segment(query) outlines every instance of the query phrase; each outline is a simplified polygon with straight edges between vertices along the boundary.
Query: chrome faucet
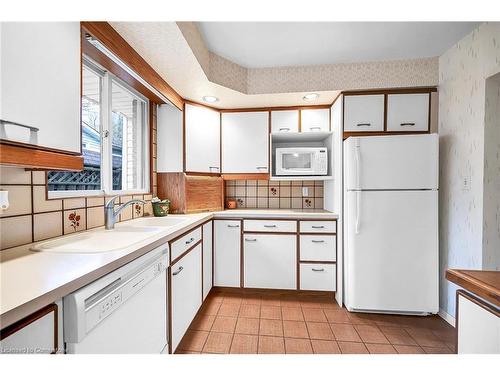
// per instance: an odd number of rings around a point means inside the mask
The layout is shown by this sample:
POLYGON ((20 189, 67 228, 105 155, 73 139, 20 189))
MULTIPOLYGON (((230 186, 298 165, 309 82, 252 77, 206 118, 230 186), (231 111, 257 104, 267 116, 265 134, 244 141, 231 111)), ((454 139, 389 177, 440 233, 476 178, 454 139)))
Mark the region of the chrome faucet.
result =
POLYGON ((119 197, 116 196, 109 200, 109 201, 105 206, 105 229, 113 229, 116 222, 118 216, 123 209, 132 204, 137 203, 146 204, 145 200, 134 199, 124 203, 115 210, 114 209, 115 200, 119 197))

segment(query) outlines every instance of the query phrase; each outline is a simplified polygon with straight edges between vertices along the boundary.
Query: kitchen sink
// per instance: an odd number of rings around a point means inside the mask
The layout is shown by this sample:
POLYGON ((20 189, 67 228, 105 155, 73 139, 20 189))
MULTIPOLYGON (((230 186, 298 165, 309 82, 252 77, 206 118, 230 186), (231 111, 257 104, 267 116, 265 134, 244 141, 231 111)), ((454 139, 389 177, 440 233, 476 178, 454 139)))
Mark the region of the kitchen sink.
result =
POLYGON ((151 226, 132 226, 128 225, 115 228, 111 230, 100 230, 80 233, 41 243, 32 247, 31 250, 42 252, 65 253, 100 253, 120 250, 140 242, 146 239, 152 235, 162 230, 162 228, 151 226))
POLYGON ((164 216, 166 217, 147 217, 139 219, 136 219, 126 224, 135 227, 149 226, 156 227, 167 227, 177 225, 187 221, 189 219, 185 217, 164 216))

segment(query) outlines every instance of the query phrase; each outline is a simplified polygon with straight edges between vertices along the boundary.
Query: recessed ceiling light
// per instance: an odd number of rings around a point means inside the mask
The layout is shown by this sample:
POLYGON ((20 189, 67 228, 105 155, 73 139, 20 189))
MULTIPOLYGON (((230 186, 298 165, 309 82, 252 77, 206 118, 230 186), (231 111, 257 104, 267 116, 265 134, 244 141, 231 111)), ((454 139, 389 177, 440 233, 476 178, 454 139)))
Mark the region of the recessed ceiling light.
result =
POLYGON ((203 100, 208 103, 213 103, 218 101, 219 99, 217 97, 213 96, 205 96, 204 95, 203 100))
POLYGON ((304 101, 312 101, 316 100, 319 96, 319 94, 315 93, 308 93, 310 94, 306 94, 303 98, 304 101))

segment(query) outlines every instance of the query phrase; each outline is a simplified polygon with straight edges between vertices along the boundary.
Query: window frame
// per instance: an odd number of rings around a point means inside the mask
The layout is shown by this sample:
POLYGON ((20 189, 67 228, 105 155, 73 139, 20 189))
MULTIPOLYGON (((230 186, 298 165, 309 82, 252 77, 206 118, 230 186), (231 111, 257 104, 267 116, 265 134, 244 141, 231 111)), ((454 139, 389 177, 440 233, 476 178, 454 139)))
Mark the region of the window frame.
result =
MULTIPOLYGON (((150 122, 150 100, 130 85, 108 70, 104 68, 86 55, 82 55, 82 69, 85 67, 101 77, 100 88, 100 120, 101 132, 100 143, 101 161, 100 170, 101 188, 94 190, 48 190, 48 179, 46 175, 47 198, 52 199, 122 195, 145 194, 150 193, 150 178, 151 173, 150 156, 151 150, 150 129, 152 125, 150 122), (142 162, 139 167, 142 171, 142 184, 143 188, 137 189, 131 189, 113 190, 112 149, 112 92, 111 88, 113 83, 118 85, 140 100, 144 102, 144 106, 142 126, 142 137, 143 141, 141 145, 142 162)), ((83 143, 83 136, 80 141, 83 143)), ((81 101, 84 95, 81 95, 81 101)), ((82 121, 82 115, 79 120, 82 121)))

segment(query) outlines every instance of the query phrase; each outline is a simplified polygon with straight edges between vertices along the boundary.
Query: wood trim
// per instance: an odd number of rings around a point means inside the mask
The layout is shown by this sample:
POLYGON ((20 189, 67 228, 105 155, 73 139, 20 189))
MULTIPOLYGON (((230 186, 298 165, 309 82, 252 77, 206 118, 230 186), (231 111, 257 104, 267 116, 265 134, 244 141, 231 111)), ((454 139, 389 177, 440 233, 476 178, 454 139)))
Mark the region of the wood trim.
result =
POLYGON ((300 260, 300 263, 303 264, 335 264, 338 262, 334 261, 323 261, 305 260, 300 260))
POLYGON ((233 292, 253 294, 258 293, 266 293, 279 295, 302 296, 313 296, 329 298, 334 298, 336 292, 332 291, 318 291, 287 289, 280 289, 258 288, 249 288, 231 287, 213 286, 213 292, 231 293, 233 292))
POLYGON ((244 281, 244 240, 243 223, 244 219, 240 219, 240 288, 245 288, 244 281))
POLYGON ((200 238, 200 240, 186 250, 180 255, 175 258, 170 264, 170 266, 172 266, 179 262, 179 261, 187 255, 199 245, 201 244, 202 246, 202 241, 200 238))
POLYGON ((331 104, 322 104, 320 105, 313 105, 291 106, 287 106, 265 107, 239 108, 225 109, 219 109, 220 113, 243 112, 255 112, 278 111, 292 110, 313 109, 323 109, 330 108, 331 104))
POLYGON ((71 155, 64 153, 31 148, 32 147, 16 146, 0 142, 0 164, 19 167, 43 169, 50 170, 58 170, 79 171, 83 170, 83 156, 77 155, 71 155))
POLYGON ((151 101, 160 104, 164 104, 166 101, 159 97, 130 74, 105 54, 99 50, 86 39, 85 34, 89 34, 82 28, 82 39, 81 43, 82 49, 82 54, 84 54, 101 66, 116 76, 146 97, 151 101))
POLYGON ((222 173, 221 175, 224 180, 269 180, 269 173, 222 173))
POLYGON ((403 131, 405 132, 397 131, 388 131, 386 132, 382 131, 374 132, 376 131, 368 132, 343 132, 343 140, 344 140, 352 136, 380 136, 401 135, 405 135, 426 134, 430 134, 430 133, 429 129, 428 131, 403 131))
POLYGON ((187 172, 183 172, 188 176, 196 176, 213 177, 219 177, 222 175, 219 173, 199 172, 185 171, 187 172))
POLYGON ((167 276, 166 274, 168 287, 167 290, 168 311, 167 332, 167 337, 168 353, 172 355, 172 277, 171 272, 172 274, 172 268, 170 264, 167 270, 167 276))
POLYGON ((150 168, 149 173, 149 188, 150 192, 153 192, 154 186, 154 166, 153 149, 157 146, 154 142, 153 136, 154 132, 155 125, 157 122, 156 106, 157 104, 151 101, 149 103, 149 164, 150 168))
POLYGON ((496 306, 500 306, 500 289, 497 284, 500 283, 500 271, 477 271, 486 274, 496 276, 496 284, 492 284, 471 275, 464 273, 467 270, 448 269, 445 275, 447 280, 454 283, 472 293, 486 300, 496 306))
POLYGON ((498 309, 493 306, 487 304, 483 301, 476 297, 472 294, 464 290, 459 289, 456 293, 456 307, 455 330, 455 354, 458 354, 458 342, 459 320, 459 297, 462 296, 480 307, 497 316, 500 317, 500 309, 498 309))
POLYGON ((194 106, 202 107, 218 112, 220 112, 220 109, 217 108, 206 104, 190 100, 186 99, 182 99, 184 100, 184 104, 188 104, 194 106))
POLYGON ((48 314, 54 312, 54 337, 53 341, 54 345, 53 350, 51 354, 56 354, 59 348, 58 347, 58 308, 57 304, 53 303, 31 314, 17 322, 1 330, 0 331, 0 341, 8 337, 22 329, 38 320, 48 314))
POLYGON ((108 22, 94 21, 85 21, 80 24, 85 30, 102 43, 113 53, 147 82, 160 92, 178 108, 182 110, 184 100, 126 41, 108 22))
POLYGON ((341 95, 347 96, 354 95, 366 95, 389 94, 399 94, 422 93, 426 93, 437 92, 437 87, 433 86, 431 87, 423 87, 401 88, 377 89, 364 90, 360 90, 356 91, 357 90, 341 91, 341 95))

